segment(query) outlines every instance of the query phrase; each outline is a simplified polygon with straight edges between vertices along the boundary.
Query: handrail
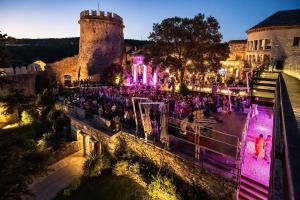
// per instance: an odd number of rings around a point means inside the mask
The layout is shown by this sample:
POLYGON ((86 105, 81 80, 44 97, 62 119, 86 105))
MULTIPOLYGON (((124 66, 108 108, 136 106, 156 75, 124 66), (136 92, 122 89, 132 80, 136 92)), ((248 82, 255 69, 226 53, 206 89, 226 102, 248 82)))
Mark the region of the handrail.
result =
MULTIPOLYGON (((177 122, 177 121, 186 123, 187 124, 190 126, 194 126, 195 125, 200 128, 207 128, 206 126, 202 125, 200 124, 202 123, 193 123, 179 119, 173 118, 174 117, 169 117, 169 124, 171 120, 172 122, 172 120, 177 122)), ((226 136, 231 137, 237 140, 237 144, 241 143, 240 142, 240 140, 238 136, 233 135, 220 131, 219 131, 215 129, 210 129, 216 133, 221 134, 226 136)))
POLYGON ((280 73, 277 80, 276 92, 274 108, 273 142, 272 145, 272 158, 270 176, 270 186, 269 199, 286 199, 295 200, 300 199, 300 161, 299 157, 300 151, 300 134, 295 117, 288 94, 284 79, 283 78, 281 73, 280 73))
POLYGON ((251 102, 253 102, 253 98, 254 94, 253 95, 254 85, 257 85, 257 78, 260 77, 260 76, 266 67, 266 65, 262 64, 264 65, 259 66, 257 69, 253 70, 253 74, 251 78, 250 88, 251 94, 251 102))

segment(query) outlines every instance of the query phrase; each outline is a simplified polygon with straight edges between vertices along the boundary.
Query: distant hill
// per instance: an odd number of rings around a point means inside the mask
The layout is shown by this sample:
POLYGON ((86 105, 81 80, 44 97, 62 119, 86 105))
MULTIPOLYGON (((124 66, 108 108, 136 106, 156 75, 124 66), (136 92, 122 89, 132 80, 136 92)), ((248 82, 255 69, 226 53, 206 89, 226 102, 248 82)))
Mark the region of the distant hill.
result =
MULTIPOLYGON (((9 56, 9 59, 12 66, 18 66, 27 65, 37 60, 41 60, 47 63, 51 63, 62 59, 68 57, 78 54, 79 48, 79 37, 74 37, 72 38, 57 38, 35 39, 12 39, 6 44, 9 56)), ((144 45, 148 43, 148 41, 139 40, 125 39, 125 44, 131 46, 139 46, 144 45)))

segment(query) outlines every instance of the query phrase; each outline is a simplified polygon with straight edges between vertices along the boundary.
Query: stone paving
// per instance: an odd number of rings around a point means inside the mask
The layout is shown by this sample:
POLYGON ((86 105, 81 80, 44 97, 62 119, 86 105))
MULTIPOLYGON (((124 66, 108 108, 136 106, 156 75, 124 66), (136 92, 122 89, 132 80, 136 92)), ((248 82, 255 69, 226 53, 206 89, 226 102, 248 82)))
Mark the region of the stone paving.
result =
POLYGON ((270 165, 263 159, 264 153, 258 161, 254 158, 255 152, 255 139, 259 134, 263 134, 265 139, 268 135, 272 135, 273 123, 273 115, 272 108, 268 107, 259 106, 258 108, 259 112, 256 120, 254 116, 254 118, 250 119, 247 133, 246 142, 246 147, 244 159, 244 163, 242 167, 242 174, 264 185, 268 186, 269 184, 270 169, 270 165))
POLYGON ((37 178, 29 187, 35 196, 31 199, 42 200, 49 200, 55 198, 56 194, 66 187, 74 178, 82 175, 82 168, 84 160, 83 151, 81 150, 55 163, 49 167, 49 174, 43 177, 37 178))

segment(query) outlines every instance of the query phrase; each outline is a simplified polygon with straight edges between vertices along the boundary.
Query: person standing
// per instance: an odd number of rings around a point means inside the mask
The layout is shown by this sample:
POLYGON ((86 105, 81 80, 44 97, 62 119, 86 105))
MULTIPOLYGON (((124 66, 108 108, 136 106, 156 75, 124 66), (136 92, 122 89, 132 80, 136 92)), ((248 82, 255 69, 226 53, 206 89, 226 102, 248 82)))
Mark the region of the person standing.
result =
POLYGON ((259 137, 256 138, 255 147, 255 152, 256 150, 255 155, 256 160, 258 160, 263 151, 265 143, 265 139, 263 138, 263 134, 260 134, 259 137))
POLYGON ((257 106, 258 97, 256 97, 255 100, 256 102, 252 104, 251 109, 251 115, 252 119, 254 116, 257 121, 258 109, 258 104, 257 106))
POLYGON ((265 153, 264 160, 266 160, 269 165, 270 163, 270 158, 272 145, 272 141, 271 137, 272 139, 271 135, 268 135, 265 141, 264 145, 265 153))

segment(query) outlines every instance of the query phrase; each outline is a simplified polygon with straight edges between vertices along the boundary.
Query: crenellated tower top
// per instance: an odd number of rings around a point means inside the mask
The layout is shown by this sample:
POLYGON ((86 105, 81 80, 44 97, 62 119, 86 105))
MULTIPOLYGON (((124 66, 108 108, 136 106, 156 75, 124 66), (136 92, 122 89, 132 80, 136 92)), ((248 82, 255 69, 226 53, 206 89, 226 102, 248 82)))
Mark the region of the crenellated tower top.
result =
POLYGON ((111 12, 100 11, 98 12, 95 10, 90 10, 92 11, 86 10, 85 10, 80 13, 80 20, 85 19, 98 19, 102 20, 109 21, 116 23, 117 23, 123 26, 123 18, 116 14, 111 12))

